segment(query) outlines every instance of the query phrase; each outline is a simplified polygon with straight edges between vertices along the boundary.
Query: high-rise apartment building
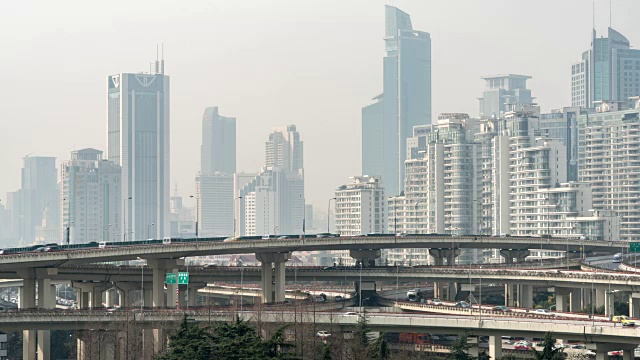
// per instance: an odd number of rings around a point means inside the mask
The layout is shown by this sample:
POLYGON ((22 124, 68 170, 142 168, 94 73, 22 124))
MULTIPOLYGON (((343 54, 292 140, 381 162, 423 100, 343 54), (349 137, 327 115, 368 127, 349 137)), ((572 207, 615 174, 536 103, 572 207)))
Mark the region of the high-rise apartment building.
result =
POLYGON ((233 234, 234 202, 234 184, 233 175, 236 170, 236 119, 219 115, 218 106, 205 109, 202 122, 201 170, 196 179, 198 192, 198 235, 206 237, 211 236, 229 236, 233 234))
POLYGON ((629 40, 610 26, 607 30, 607 37, 598 37, 594 28, 592 31, 590 48, 582 54, 582 59, 571 66, 571 91, 572 107, 592 108, 596 107, 595 102, 604 100, 615 101, 625 101, 630 97, 640 95, 640 50, 631 48, 629 40))
POLYGON ((121 182, 124 237, 128 240, 141 239, 146 237, 159 238, 169 233, 170 163, 170 78, 164 74, 164 61, 160 62, 156 61, 155 69, 150 73, 125 73, 109 76, 107 89, 108 107, 107 115, 108 133, 108 142, 107 159, 121 166, 122 173, 121 182), (148 226, 156 223, 151 234, 146 235, 148 226))
POLYGON ((62 231, 59 240, 63 243, 83 243, 93 241, 119 241, 122 235, 121 174, 120 166, 116 165, 111 161, 102 159, 103 151, 88 148, 71 152, 71 159, 61 165, 61 223, 62 231))
POLYGON ((36 240, 36 227, 42 226, 43 218, 48 219, 46 226, 59 230, 59 189, 57 179, 57 172, 55 164, 56 160, 54 157, 39 157, 27 156, 23 158, 24 163, 22 171, 21 184, 21 188, 18 193, 17 199, 19 202, 16 207, 13 215, 19 230, 21 242, 24 245, 30 244, 36 240))
POLYGON ((387 226, 386 209, 387 205, 384 188, 379 177, 371 176, 357 176, 351 178, 353 182, 340 186, 335 192, 335 224, 336 232, 344 236, 358 235, 372 233, 386 233, 387 226))
MULTIPOLYGON (((617 218, 620 224, 620 240, 640 241, 640 208, 638 204, 640 200, 640 157, 640 103, 636 97, 636 104, 632 109, 617 111, 607 111, 580 115, 578 119, 579 136, 578 141, 578 176, 579 180, 590 184, 593 195, 593 209, 603 216, 617 218)), ((600 102, 598 109, 616 108, 606 102, 600 102)), ((613 233, 608 235, 616 237, 613 233)))
POLYGON ((530 76, 522 75, 509 74, 505 75, 498 75, 483 77, 482 79, 486 81, 486 87, 481 98, 479 98, 480 112, 480 118, 499 118, 506 112, 510 111, 523 105, 528 105, 532 104, 534 99, 531 95, 531 90, 527 88, 526 81, 532 78, 530 76))
POLYGON ((286 234, 302 234, 306 230, 304 224, 305 212, 303 153, 303 144, 295 125, 274 128, 265 145, 266 166, 257 174, 235 174, 235 198, 239 203, 235 216, 237 232, 242 235, 248 234, 261 235, 286 234))
POLYGON ((375 102, 362 109, 362 174, 373 176, 380 176, 385 185, 386 193, 392 196, 397 195, 402 191, 404 184, 404 167, 406 139, 412 136, 413 126, 424 125, 431 123, 431 41, 429 33, 414 30, 408 14, 393 6, 385 6, 385 45, 386 55, 383 60, 383 93, 374 98, 375 102))

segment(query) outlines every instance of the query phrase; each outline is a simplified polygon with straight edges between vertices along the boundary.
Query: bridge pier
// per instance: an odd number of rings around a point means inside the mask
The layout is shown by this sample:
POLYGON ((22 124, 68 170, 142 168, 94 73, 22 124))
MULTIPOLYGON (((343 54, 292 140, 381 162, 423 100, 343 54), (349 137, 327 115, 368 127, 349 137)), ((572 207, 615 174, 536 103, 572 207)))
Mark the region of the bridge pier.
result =
POLYGON ((568 307, 567 305, 570 294, 570 290, 567 288, 561 288, 557 287, 553 290, 555 290, 556 306, 556 311, 559 312, 564 312, 568 311, 568 307))
MULTIPOLYGON (((38 287, 38 309, 54 309, 56 304, 56 297, 55 286, 51 284, 51 280, 47 279, 37 279, 38 287)), ((37 330, 37 355, 38 360, 50 360, 50 330, 37 330)))
POLYGON ((634 360, 634 350, 636 347, 636 345, 629 344, 607 343, 586 343, 587 349, 594 351, 596 354, 595 360, 609 360, 608 352, 618 350, 623 350, 623 360, 634 360))
POLYGON ((605 291, 605 316, 609 317, 610 316, 614 315, 614 293, 609 291, 605 291))
POLYGON ((276 303, 285 301, 285 277, 286 263, 291 257, 291 253, 256 253, 256 257, 261 263, 261 267, 262 273, 261 278, 263 303, 276 303))
POLYGON ((576 288, 578 289, 571 289, 570 293, 569 310, 571 312, 579 312, 582 310, 581 307, 581 293, 582 293, 580 288, 576 288))
POLYGON ((517 263, 524 262, 526 257, 529 256, 529 250, 525 249, 502 249, 501 251, 500 249, 500 254, 504 257, 505 261, 505 263, 509 264, 513 264, 515 258, 517 263))
POLYGON ((491 359, 498 359, 502 357, 502 340, 501 336, 489 336, 489 355, 491 359))
POLYGON ((381 257, 381 250, 377 249, 360 249, 358 250, 349 250, 351 258, 358 260, 365 268, 370 260, 375 260, 381 257))
MULTIPOLYGON (((23 282, 23 286, 19 290, 19 303, 18 305, 20 309, 31 309, 36 307, 35 297, 36 291, 36 284, 35 269, 31 268, 26 269, 18 269, 17 272, 18 276, 22 278, 23 282)), ((36 360, 36 340, 37 336, 36 331, 32 330, 23 330, 23 360, 36 360)))
MULTIPOLYGON (((455 258, 459 256, 462 250, 458 249, 430 249, 429 254, 433 257, 434 261, 433 263, 437 266, 444 266, 445 260, 448 266, 455 265, 455 258)), ((448 289, 446 293, 444 291, 444 284, 439 282, 434 282, 434 298, 439 298, 449 300, 451 301, 455 299, 457 290, 457 284, 452 282, 448 283, 448 289)))
POLYGON ((515 306, 514 298, 515 299, 517 295, 514 295, 514 291, 517 289, 517 285, 512 284, 510 283, 506 283, 508 284, 504 284, 504 295, 505 301, 504 306, 513 307, 515 306))
POLYGON ((519 284, 518 299, 518 305, 523 308, 527 308, 528 309, 533 308, 533 286, 531 285, 527 285, 521 284, 520 286, 519 284))
POLYGON ((636 319, 640 317, 640 293, 633 293, 633 292, 629 294, 629 316, 636 319))
POLYGON ((131 290, 138 289, 135 283, 127 282, 117 282, 113 284, 115 288, 119 297, 119 305, 124 308, 128 308, 132 307, 131 297, 130 294, 131 290))

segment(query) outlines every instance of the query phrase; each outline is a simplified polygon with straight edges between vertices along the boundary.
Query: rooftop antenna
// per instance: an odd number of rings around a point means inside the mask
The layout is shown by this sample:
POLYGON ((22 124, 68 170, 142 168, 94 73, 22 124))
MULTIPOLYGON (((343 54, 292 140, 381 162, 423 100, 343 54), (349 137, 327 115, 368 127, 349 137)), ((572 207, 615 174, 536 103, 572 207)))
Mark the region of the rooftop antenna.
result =
POLYGON ((592 27, 595 31, 595 0, 593 0, 592 5, 592 27))
POLYGON ((159 63, 158 59, 159 60, 158 56, 159 52, 159 46, 160 45, 156 44, 156 59, 154 69, 154 74, 158 74, 160 69, 159 63))
POLYGON ((610 0, 610 21, 609 26, 611 29, 612 23, 612 0, 610 0))
POLYGON ((164 45, 162 42, 162 55, 161 60, 160 73, 164 75, 164 45))

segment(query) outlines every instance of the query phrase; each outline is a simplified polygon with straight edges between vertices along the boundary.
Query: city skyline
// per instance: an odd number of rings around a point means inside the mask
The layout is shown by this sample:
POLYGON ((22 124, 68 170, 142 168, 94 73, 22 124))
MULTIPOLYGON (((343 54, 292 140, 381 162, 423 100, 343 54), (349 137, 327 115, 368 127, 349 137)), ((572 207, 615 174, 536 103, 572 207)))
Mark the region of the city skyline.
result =
MULTIPOLYGON (((300 109, 317 103, 316 93, 336 83, 309 73, 306 69, 307 58, 301 54, 291 57, 284 68, 268 60, 266 65, 273 66, 272 74, 256 73, 265 67, 252 68, 252 55, 258 56, 264 47, 250 48, 258 42, 241 34, 230 43, 224 39, 217 47, 228 50, 240 45, 241 49, 229 55, 240 64, 232 69, 219 57, 182 45, 168 33, 132 36, 124 41, 128 56, 109 56, 109 63, 94 62, 82 71, 89 75, 80 81, 86 91, 72 96, 71 89, 60 83, 70 69, 64 66, 58 71, 36 71, 40 83, 33 96, 44 90, 50 92, 44 104, 51 105, 45 117, 38 109, 14 108, 24 97, 19 92, 1 93, 7 101, 1 113, 9 119, 28 119, 14 125, 19 132, 23 123, 38 129, 27 144, 3 135, 0 139, 7 149, 0 157, 8 176, 0 180, 0 195, 18 189, 20 160, 27 153, 57 157, 60 163, 72 150, 87 147, 107 149, 104 139, 104 75, 112 73, 145 68, 141 64, 152 55, 154 43, 164 42, 172 77, 181 79, 182 85, 173 91, 172 114, 175 121, 172 131, 172 165, 171 184, 178 183, 183 194, 195 192, 193 174, 197 173, 199 145, 194 139, 193 129, 198 129, 203 107, 216 104, 238 119, 238 132, 246 135, 238 141, 238 147, 246 150, 238 155, 238 171, 254 171, 262 161, 262 137, 274 124, 295 122, 303 133, 321 135, 307 139, 307 202, 321 206, 337 184, 359 172, 359 140, 351 135, 360 131, 359 110, 380 88, 379 70, 381 65, 384 12, 384 2, 354 2, 341 7, 358 26, 353 30, 362 46, 358 48, 358 55, 349 45, 355 38, 335 42, 332 33, 315 34, 346 20, 328 11, 330 6, 315 7, 307 4, 305 9, 284 0, 272 5, 270 10, 275 12, 283 6, 291 10, 268 20, 257 19, 257 14, 264 9, 258 4, 235 8, 226 3, 204 8, 203 13, 213 17, 225 13, 231 20, 243 15, 242 21, 256 21, 252 26, 271 26, 264 36, 277 40, 286 25, 305 25, 305 31, 323 40, 307 47, 323 64, 315 69, 330 79, 339 74, 346 85, 330 94, 332 101, 319 112, 309 115, 300 109), (197 85, 225 71, 237 77, 242 69, 249 75, 260 75, 251 81, 275 80, 267 83, 277 90, 263 100, 255 96, 267 94, 264 87, 237 89, 226 77, 220 90, 197 93, 185 86, 197 85), (327 150, 321 139, 322 135, 335 136, 341 145, 338 149, 341 160, 328 169, 322 160, 327 150), (289 84, 304 81, 305 89, 318 88, 303 98, 290 92, 289 84), (333 48, 350 56, 340 56, 342 69, 323 53, 333 48), (72 97, 77 111, 70 116, 58 106, 67 106, 72 97), (48 87, 55 83, 63 88, 54 95, 48 87), (183 66, 198 63, 198 75, 183 66), (62 130, 73 127, 85 130, 81 133, 62 130), (333 135, 331 129, 339 126, 345 130, 333 135), (304 21, 310 17, 319 18, 308 26, 304 21)), ((485 2, 481 5, 468 1, 459 1, 458 6, 421 4, 415 1, 397 1, 392 4, 411 15, 414 28, 429 31, 433 44, 433 117, 442 112, 466 112, 473 116, 477 115, 477 95, 484 86, 480 77, 488 74, 514 72, 533 76, 530 87, 545 110, 569 105, 571 80, 567 69, 589 45, 592 19, 591 7, 577 1, 553 5, 559 7, 557 14, 543 14, 551 21, 557 17, 571 15, 572 26, 559 36, 548 29, 530 30, 539 28, 539 22, 530 20, 543 13, 533 8, 531 19, 519 19, 519 41, 509 41, 511 55, 502 59, 489 55, 485 61, 469 54, 479 47, 488 51, 514 38, 503 33, 507 25, 486 24, 481 35, 472 27, 479 24, 476 17, 489 16, 508 17, 518 10, 500 8, 500 1, 485 2), (461 3, 465 6, 465 27, 454 31, 441 20, 459 9, 461 3), (453 81, 463 81, 468 90, 445 86, 453 81), (553 55, 540 66, 540 59, 549 55, 553 55), (531 50, 533 41, 543 45, 531 50), (434 10, 440 10, 440 16, 433 15, 434 10), (554 86, 547 85, 554 76, 554 86)), ((628 20, 639 6, 630 1, 615 1, 613 5, 613 27, 635 44, 639 26, 628 20)), ((111 23, 104 20, 90 24, 87 19, 101 19, 97 14, 89 14, 84 20, 65 19, 68 25, 99 35, 86 46, 110 49, 104 31, 111 23)), ((601 34, 609 24, 608 2, 596 1, 596 31, 601 34)), ((17 50, 5 59, 10 68, 21 54, 27 65, 36 53, 15 43, 8 43, 17 50)), ((25 74, 20 84, 14 75, 8 75, 7 88, 36 85, 32 74, 25 74)), ((62 52, 46 66, 60 66, 58 60, 73 64, 74 54, 62 52)), ((169 7, 159 6, 152 14, 138 21, 155 25, 155 15, 168 13, 169 7)), ((78 41, 85 43, 87 38, 57 37, 62 50, 78 41)), ((16 5, 4 13, 19 19, 28 10, 16 5)), ((185 13, 178 11, 170 20, 180 25, 185 13)), ((201 15, 194 15, 195 26, 201 26, 201 15)), ((20 27, 12 18, 4 26, 20 27)), ((104 18, 117 21, 117 15, 108 13, 104 18)), ((297 34, 291 40, 299 47, 301 40, 297 34)), ((33 48, 44 46, 36 37, 33 48)), ((119 39, 124 35, 118 31, 113 38, 119 39)), ((185 32, 195 30, 187 26, 185 32)))

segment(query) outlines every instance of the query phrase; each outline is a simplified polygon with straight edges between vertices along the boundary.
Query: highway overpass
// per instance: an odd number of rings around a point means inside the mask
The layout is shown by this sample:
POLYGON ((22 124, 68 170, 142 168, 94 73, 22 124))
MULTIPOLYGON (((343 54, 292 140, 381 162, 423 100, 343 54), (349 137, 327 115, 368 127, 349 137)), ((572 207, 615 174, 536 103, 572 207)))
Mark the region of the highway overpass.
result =
MULTIPOLYGON (((501 357, 502 335, 533 338, 542 338, 546 332, 552 330, 555 337, 570 340, 585 341, 597 354, 596 359, 605 359, 607 351, 623 349, 631 356, 624 359, 633 359, 633 351, 640 343, 640 329, 634 328, 615 327, 613 323, 581 320, 553 319, 548 318, 540 319, 483 316, 481 321, 478 317, 466 316, 382 312, 367 314, 370 331, 395 332, 428 332, 452 334, 461 334, 468 331, 473 335, 481 335, 490 336, 489 347, 491 358, 501 357)), ((153 329, 170 326, 176 326, 184 316, 185 312, 172 310, 118 311, 112 312, 92 310, 84 311, 38 310, 24 310, 15 312, 0 313, 0 330, 71 329, 79 330, 84 329, 122 330, 125 324, 130 322, 142 328, 153 329)), ((282 310, 249 311, 237 312, 227 310, 203 308, 186 312, 190 318, 197 322, 208 324, 217 321, 231 321, 235 314, 247 321, 266 323, 313 323, 317 328, 331 332, 337 332, 352 329, 358 325, 358 316, 350 316, 340 312, 321 312, 282 310)))
POLYGON ((229 254, 266 253, 288 253, 299 251, 348 250, 357 251, 376 250, 396 248, 427 248, 432 250, 432 255, 439 259, 455 256, 455 250, 472 248, 477 249, 502 249, 505 253, 512 252, 513 257, 506 256, 509 263, 514 258, 524 258, 528 249, 543 249, 563 251, 591 253, 596 252, 614 253, 628 247, 630 243, 623 241, 610 241, 578 240, 565 238, 466 236, 449 236, 422 235, 418 236, 397 237, 391 236, 284 239, 257 240, 224 242, 218 241, 182 242, 175 242, 168 244, 139 245, 84 249, 49 252, 31 252, 0 255, 0 270, 23 268, 48 267, 129 260, 140 258, 176 259, 185 257, 229 254))

